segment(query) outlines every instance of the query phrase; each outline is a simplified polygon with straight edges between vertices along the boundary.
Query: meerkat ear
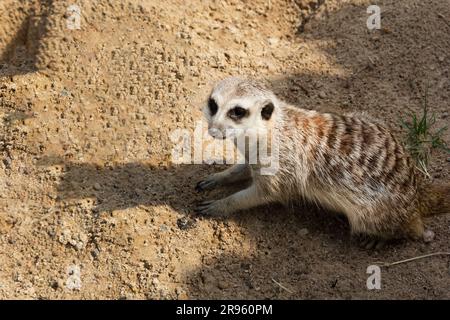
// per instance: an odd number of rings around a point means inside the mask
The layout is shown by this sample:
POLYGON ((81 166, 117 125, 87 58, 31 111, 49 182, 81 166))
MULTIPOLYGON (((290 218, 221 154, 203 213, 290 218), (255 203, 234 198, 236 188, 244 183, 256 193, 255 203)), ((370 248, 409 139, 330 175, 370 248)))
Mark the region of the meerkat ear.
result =
POLYGON ((261 111, 261 115, 264 120, 268 120, 270 119, 274 109, 274 106, 272 102, 267 102, 264 106, 261 111))

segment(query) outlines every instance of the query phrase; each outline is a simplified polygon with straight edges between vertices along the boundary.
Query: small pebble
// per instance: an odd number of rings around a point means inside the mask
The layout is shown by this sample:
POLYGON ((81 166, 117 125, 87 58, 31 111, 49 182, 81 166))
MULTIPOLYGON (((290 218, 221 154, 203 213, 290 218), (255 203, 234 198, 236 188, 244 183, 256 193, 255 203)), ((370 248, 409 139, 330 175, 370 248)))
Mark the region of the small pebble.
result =
POLYGON ((98 257, 100 253, 100 251, 96 248, 92 250, 91 253, 92 257, 97 258, 98 258, 98 257))
POLYGON ((423 239, 425 243, 429 243, 433 241, 435 237, 435 233, 431 230, 425 230, 423 234, 423 239))
POLYGON ((3 159, 3 162, 6 168, 9 169, 11 168, 11 164, 12 162, 11 158, 7 157, 3 159))
POLYGON ((224 290, 222 289, 226 289, 230 286, 229 285, 226 281, 220 280, 222 281, 219 281, 217 285, 218 285, 218 288, 224 290))
POLYGON ((274 38, 269 38, 268 41, 269 45, 273 46, 277 44, 278 44, 279 40, 280 39, 274 38))
POLYGON ((189 219, 185 217, 184 217, 177 219, 177 225, 180 230, 185 230, 192 229, 195 225, 195 220, 189 219))
POLYGON ((320 91, 318 95, 320 97, 318 98, 325 99, 326 97, 326 95, 324 91, 320 91))
POLYGON ((300 235, 302 236, 306 236, 309 232, 310 231, 306 228, 302 228, 299 232, 300 235))

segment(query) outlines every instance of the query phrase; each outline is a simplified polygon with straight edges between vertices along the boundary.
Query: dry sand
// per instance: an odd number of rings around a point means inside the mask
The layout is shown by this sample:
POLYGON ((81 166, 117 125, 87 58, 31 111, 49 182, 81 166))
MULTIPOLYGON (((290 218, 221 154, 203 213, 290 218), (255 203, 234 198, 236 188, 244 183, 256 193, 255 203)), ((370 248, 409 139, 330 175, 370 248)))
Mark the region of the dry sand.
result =
MULTIPOLYGON (((382 8, 382 30, 369 31, 366 26, 368 1, 303 1, 263 0, 245 1, 149 1, 77 0, 81 13, 80 30, 67 29, 67 7, 75 1, 29 0, 4 0, 0 1, 0 245, 0 298, 46 299, 171 299, 176 298, 339 299, 378 298, 450 299, 449 257, 439 256, 403 264, 382 271, 382 289, 370 291, 366 289, 366 268, 378 261, 392 261, 438 251, 449 251, 450 216, 433 217, 427 224, 437 234, 433 243, 398 241, 377 252, 360 249, 350 238, 348 223, 322 210, 300 204, 291 211, 281 206, 262 207, 238 214, 229 219, 205 219, 191 213, 196 201, 220 195, 219 191, 198 195, 194 190, 195 182, 222 167, 203 165, 172 165, 170 133, 177 128, 192 128, 202 116, 201 107, 212 83, 229 75, 247 75, 269 80, 280 97, 301 107, 338 112, 363 111, 388 123, 400 135, 399 116, 421 109, 421 97, 427 85, 430 109, 437 114, 437 127, 448 124, 450 89, 450 5, 448 0, 396 0, 376 1, 382 8)), ((429 171, 437 182, 449 181, 450 161, 444 152, 435 153, 429 171)))

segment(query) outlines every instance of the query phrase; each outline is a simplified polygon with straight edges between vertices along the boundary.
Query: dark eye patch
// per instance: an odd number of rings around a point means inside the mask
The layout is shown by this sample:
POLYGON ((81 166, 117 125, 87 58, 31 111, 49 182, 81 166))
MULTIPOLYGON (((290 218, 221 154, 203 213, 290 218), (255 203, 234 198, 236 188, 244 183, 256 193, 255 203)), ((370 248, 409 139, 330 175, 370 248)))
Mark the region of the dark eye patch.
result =
POLYGON ((218 106, 216 102, 213 98, 209 98, 208 103, 208 107, 212 116, 216 114, 218 109, 218 106))
POLYGON ((228 115, 231 119, 235 120, 239 120, 247 116, 248 116, 248 110, 243 108, 239 106, 236 106, 228 111, 228 115))
POLYGON ((269 120, 271 118, 274 108, 274 106, 272 102, 268 102, 262 109, 261 111, 261 115, 264 120, 269 120))

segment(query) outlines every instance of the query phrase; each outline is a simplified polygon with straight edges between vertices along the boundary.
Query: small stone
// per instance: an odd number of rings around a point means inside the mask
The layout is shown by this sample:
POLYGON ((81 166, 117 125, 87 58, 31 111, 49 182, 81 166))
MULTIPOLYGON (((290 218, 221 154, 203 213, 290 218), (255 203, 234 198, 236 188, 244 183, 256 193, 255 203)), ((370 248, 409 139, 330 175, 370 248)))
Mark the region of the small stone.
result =
POLYGON ((93 186, 94 190, 98 190, 97 191, 101 190, 101 185, 99 183, 95 183, 93 186))
POLYGON ((318 98, 325 99, 326 97, 326 95, 324 91, 320 91, 318 95, 320 97, 318 98))
POLYGON ((433 241, 435 237, 435 233, 431 230, 425 230, 423 234, 423 239, 425 243, 429 243, 433 241))
POLYGON ((229 25, 231 26, 227 26, 228 31, 232 34, 234 34, 238 33, 239 30, 233 26, 229 25))
POLYGON ((91 251, 91 255, 95 258, 99 258, 98 257, 100 253, 100 251, 96 248, 91 251))
POLYGON ((177 290, 176 295, 177 293, 177 299, 180 300, 188 300, 189 298, 189 297, 185 291, 181 290, 182 291, 178 290, 179 289, 181 288, 177 288, 177 290))
POLYGON ((53 290, 57 290, 59 286, 59 284, 57 280, 53 280, 50 285, 53 290))
POLYGON ((47 68, 53 71, 58 71, 58 63, 55 61, 53 60, 49 62, 47 66, 47 68))
POLYGON ((278 38, 274 38, 272 37, 268 39, 268 42, 270 46, 274 46, 274 45, 278 44, 279 40, 278 38))
POLYGON ((302 228, 299 232, 300 235, 302 236, 306 236, 309 232, 310 231, 306 228, 302 228))
POLYGON ((192 229, 195 225, 195 220, 189 219, 185 217, 182 217, 177 220, 177 225, 180 230, 187 230, 192 229))
POLYGON ((12 162, 11 158, 7 157, 3 159, 3 162, 6 168, 9 169, 11 168, 11 164, 12 162))
POLYGON ((224 290, 222 289, 226 289, 230 286, 229 285, 226 281, 220 280, 217 285, 219 289, 224 290))
POLYGON ((147 270, 151 270, 153 269, 153 265, 150 260, 144 260, 144 268, 149 269, 147 270))
POLYGON ((19 273, 17 273, 19 272, 15 273, 13 278, 15 282, 22 282, 23 280, 23 276, 19 273))
POLYGON ((70 290, 80 290, 81 288, 81 274, 80 267, 76 265, 73 265, 68 267, 67 274, 68 272, 68 277, 66 281, 66 287, 70 290))
POLYGON ((176 77, 176 79, 181 80, 183 80, 185 77, 183 73, 179 71, 177 71, 175 75, 176 77))

